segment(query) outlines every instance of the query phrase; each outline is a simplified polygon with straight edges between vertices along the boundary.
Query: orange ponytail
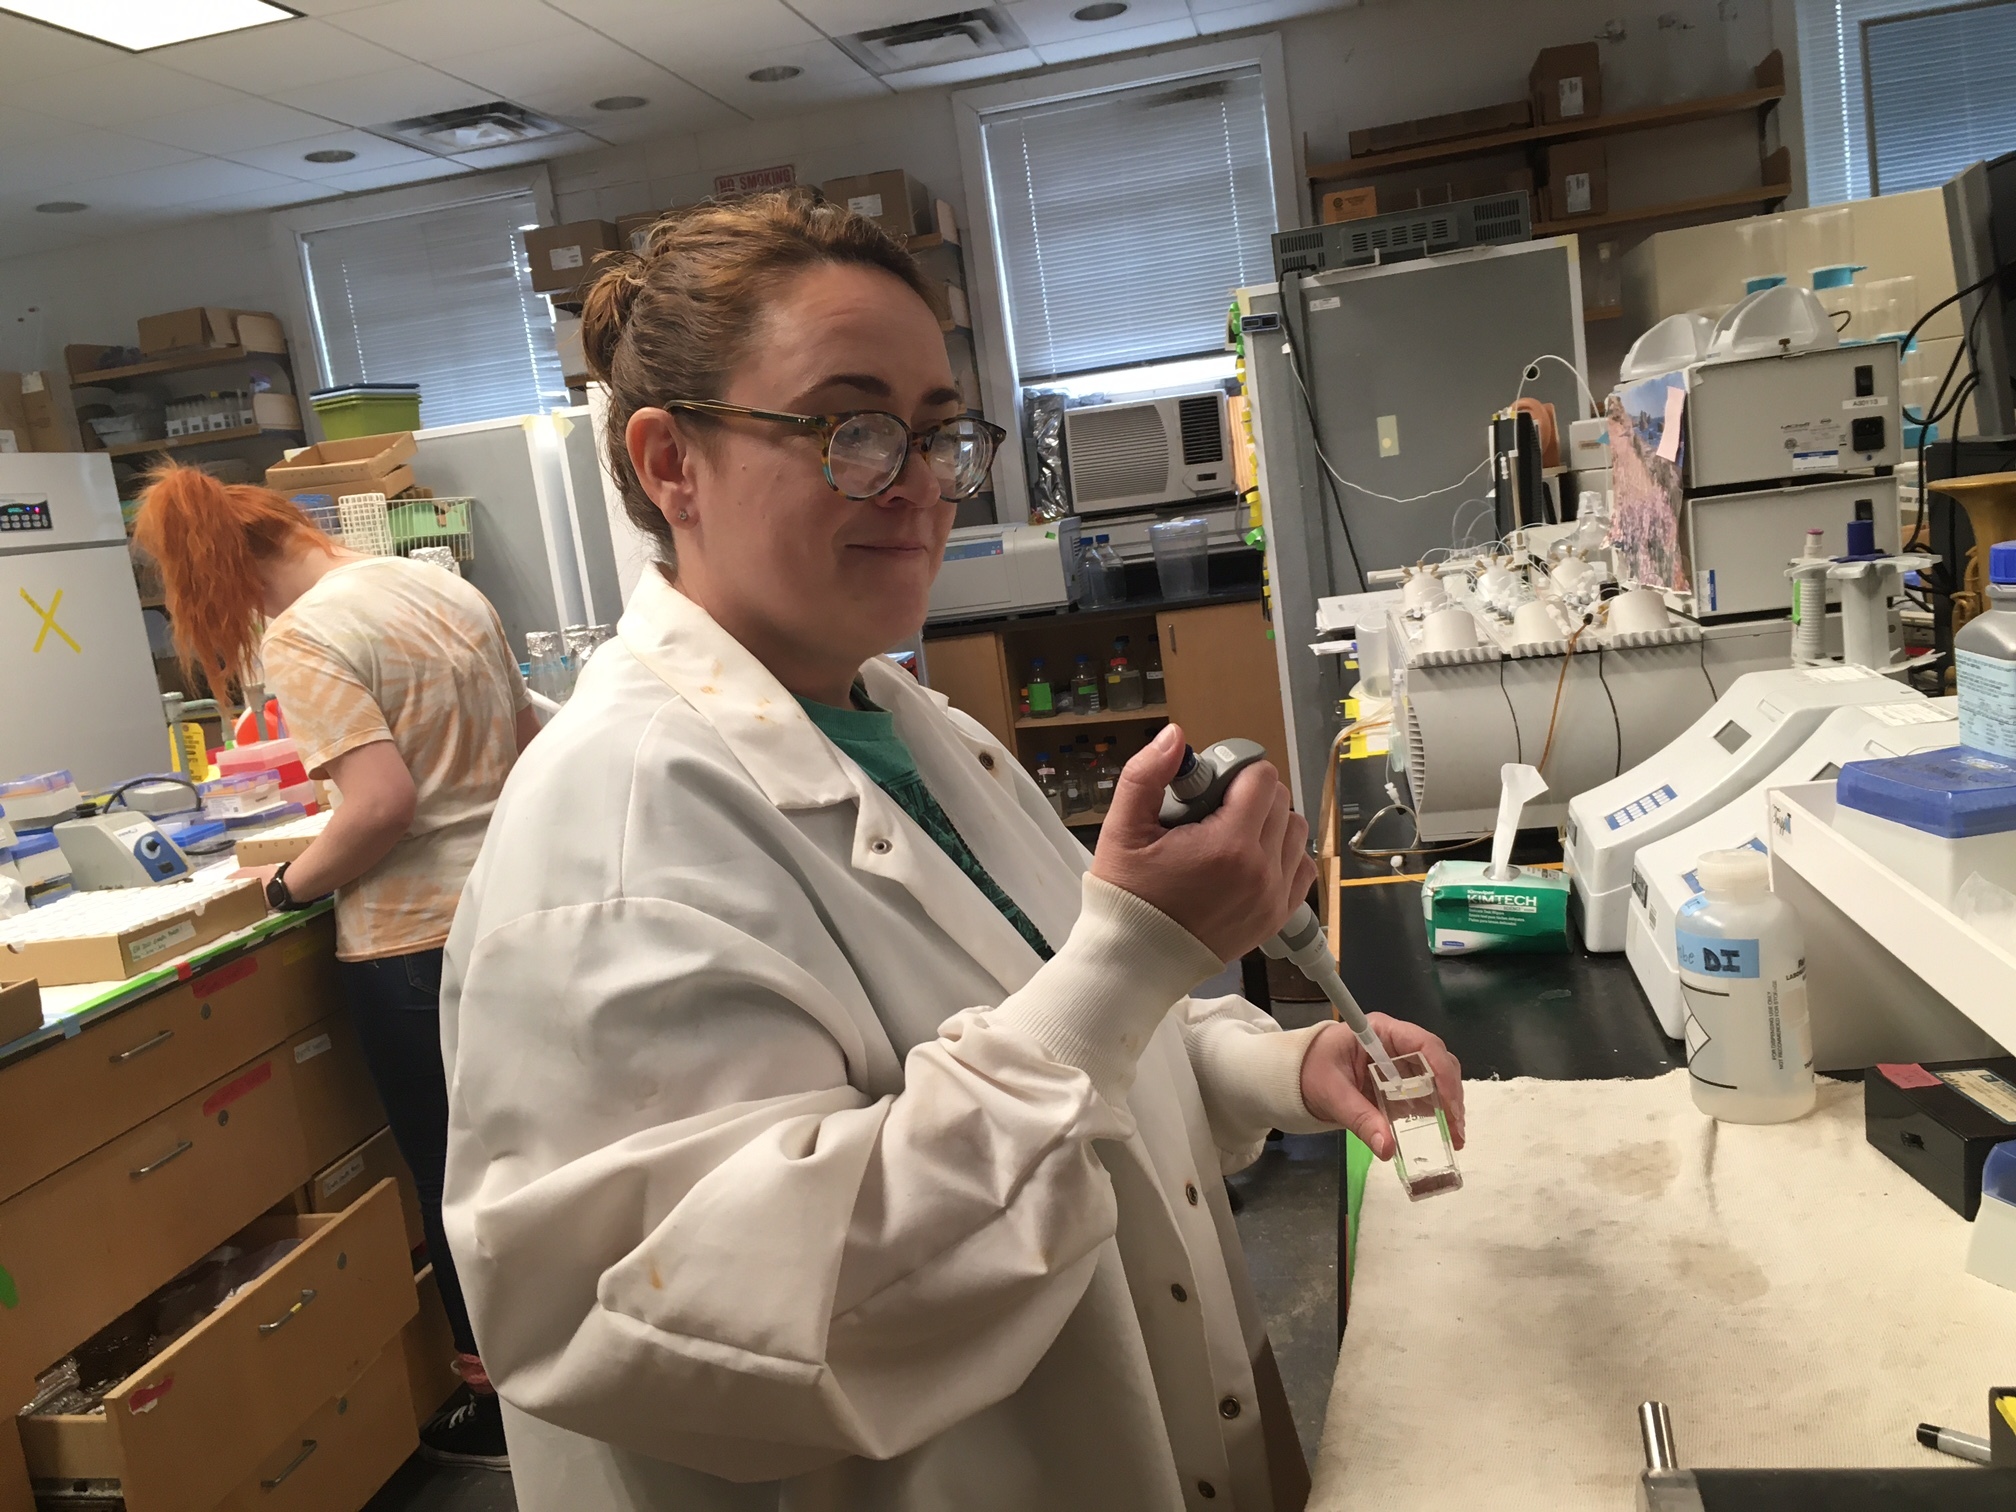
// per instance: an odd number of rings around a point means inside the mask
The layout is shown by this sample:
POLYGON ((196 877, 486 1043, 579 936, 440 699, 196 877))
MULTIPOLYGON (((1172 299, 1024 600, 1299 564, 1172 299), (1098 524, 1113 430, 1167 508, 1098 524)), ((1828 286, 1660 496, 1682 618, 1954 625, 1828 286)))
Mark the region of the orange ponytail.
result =
POLYGON ((263 614, 263 564, 309 546, 332 550, 336 546, 294 503, 272 490, 252 485, 225 485, 199 468, 166 463, 155 470, 142 494, 133 542, 160 567, 176 650, 192 675, 200 670, 221 697, 230 681, 242 682, 257 653, 263 614))

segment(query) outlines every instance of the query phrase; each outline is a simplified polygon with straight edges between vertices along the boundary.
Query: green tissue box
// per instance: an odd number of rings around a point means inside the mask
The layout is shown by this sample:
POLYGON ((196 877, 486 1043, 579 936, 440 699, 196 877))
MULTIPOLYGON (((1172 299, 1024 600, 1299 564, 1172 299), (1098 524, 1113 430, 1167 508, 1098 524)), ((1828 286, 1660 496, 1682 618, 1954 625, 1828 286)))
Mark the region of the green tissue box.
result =
POLYGON ((1515 867, 1511 878, 1501 881, 1487 877, 1488 862, 1442 861, 1430 868, 1422 882, 1422 909, 1431 954, 1461 955, 1487 951, 1538 952, 1565 951, 1568 947, 1567 916, 1571 885, 1564 872, 1515 867))

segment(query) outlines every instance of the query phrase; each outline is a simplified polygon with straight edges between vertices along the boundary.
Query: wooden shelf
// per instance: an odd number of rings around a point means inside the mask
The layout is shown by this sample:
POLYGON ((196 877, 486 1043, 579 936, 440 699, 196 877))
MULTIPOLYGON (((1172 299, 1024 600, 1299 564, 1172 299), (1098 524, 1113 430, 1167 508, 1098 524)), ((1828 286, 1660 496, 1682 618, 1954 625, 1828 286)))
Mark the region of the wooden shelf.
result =
POLYGON ((1666 220, 1677 220, 1724 210, 1767 206, 1785 199, 1792 193, 1790 183, 1759 185, 1742 190, 1659 205, 1612 211, 1605 214, 1550 221, 1536 221, 1532 229, 1535 238, 1621 227, 1666 220))
POLYGON ((261 358, 287 363, 287 354, 247 350, 243 347, 213 348, 186 349, 136 364, 70 373, 73 386, 86 386, 166 373, 220 366, 261 358))
POLYGON ((1064 817, 1064 821, 1067 826, 1075 828, 1092 827, 1102 824, 1109 811, 1105 807, 1064 817))
POLYGON ((1546 144, 1659 129, 1767 109, 1785 98, 1782 54, 1774 51, 1756 71, 1759 87, 1726 95, 1648 107, 1583 119, 1460 138, 1315 165, 1308 170, 1311 183, 1325 183, 1404 170, 1546 144))
POLYGON ((1165 720, 1169 717, 1166 704, 1145 707, 1139 710, 1119 711, 1104 710, 1090 714, 1075 713, 1042 717, 1030 716, 1016 718, 1016 729, 1041 729, 1137 723, 1154 720, 1165 720))
POLYGON ((303 435, 298 428, 267 427, 252 425, 177 437, 167 437, 108 446, 104 448, 104 454, 114 458, 253 438, 265 434, 303 435))
POLYGON ((1617 319, 1621 319, 1624 313, 1621 305, 1585 307, 1584 318, 1585 323, 1591 323, 1617 319))

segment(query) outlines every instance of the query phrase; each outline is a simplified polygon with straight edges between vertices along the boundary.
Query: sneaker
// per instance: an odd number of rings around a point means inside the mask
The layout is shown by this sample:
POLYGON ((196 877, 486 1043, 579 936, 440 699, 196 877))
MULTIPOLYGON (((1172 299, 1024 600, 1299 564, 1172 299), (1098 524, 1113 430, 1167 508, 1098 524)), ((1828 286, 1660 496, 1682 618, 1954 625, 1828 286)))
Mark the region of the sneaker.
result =
POLYGON ((433 1463, 508 1471, 510 1467, 498 1397, 493 1394, 479 1394, 462 1385, 419 1431, 420 1454, 433 1463))

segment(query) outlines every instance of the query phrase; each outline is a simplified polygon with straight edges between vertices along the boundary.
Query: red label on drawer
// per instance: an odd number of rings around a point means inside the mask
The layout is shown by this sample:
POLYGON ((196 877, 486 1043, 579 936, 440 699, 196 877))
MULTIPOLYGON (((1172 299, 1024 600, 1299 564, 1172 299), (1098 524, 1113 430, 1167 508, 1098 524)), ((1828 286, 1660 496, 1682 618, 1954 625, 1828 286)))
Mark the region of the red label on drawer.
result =
POLYGON ((208 997, 228 986, 254 975, 260 967, 257 955, 248 955, 197 978, 192 987, 192 995, 200 1000, 208 997))
POLYGON ((202 1104, 202 1112, 207 1118, 270 1080, 273 1073, 272 1061, 268 1060, 251 1069, 217 1090, 202 1104))
POLYGON ((161 1379, 158 1383, 137 1389, 128 1398, 129 1412, 134 1415, 142 1414, 153 1409, 174 1384, 175 1378, 172 1374, 161 1379))
POLYGON ((1940 1079, 1919 1064, 1878 1064, 1877 1069, 1884 1078, 1901 1089, 1919 1089, 1940 1086, 1940 1079))

